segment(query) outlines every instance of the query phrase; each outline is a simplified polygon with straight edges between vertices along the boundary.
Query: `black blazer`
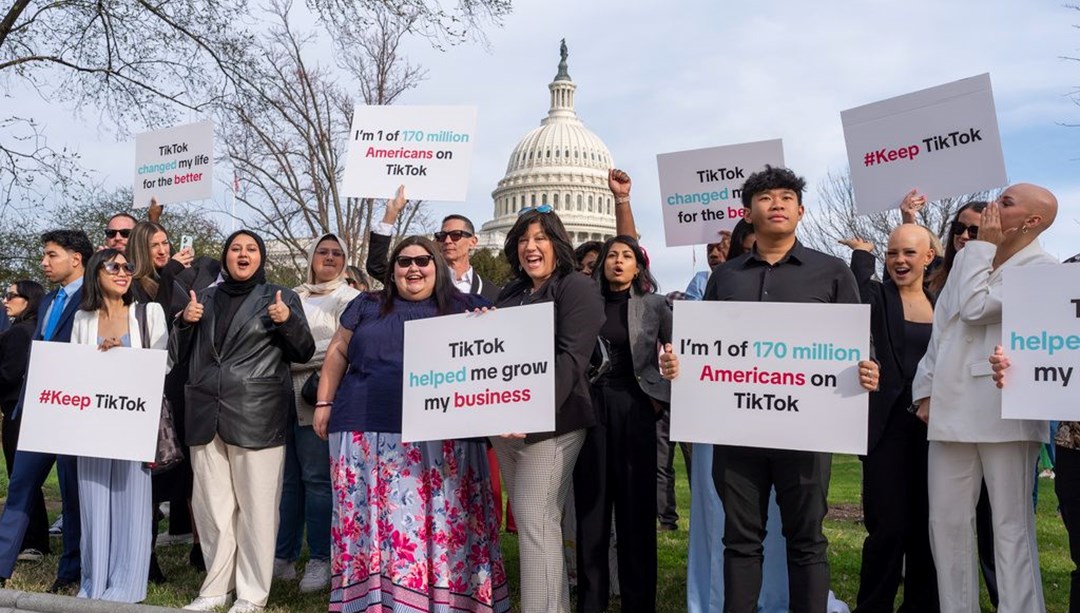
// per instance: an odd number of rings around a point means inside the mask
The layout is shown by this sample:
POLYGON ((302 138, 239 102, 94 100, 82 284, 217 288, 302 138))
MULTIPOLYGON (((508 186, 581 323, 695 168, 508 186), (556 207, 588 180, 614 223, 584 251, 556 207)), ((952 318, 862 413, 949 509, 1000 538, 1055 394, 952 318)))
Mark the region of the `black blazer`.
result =
MULTIPOLYGON (((903 360, 905 341, 903 307, 898 288, 888 277, 884 283, 873 279, 876 269, 876 259, 868 251, 856 250, 852 252, 851 267, 857 282, 863 304, 871 305, 871 334, 876 358, 880 365, 880 375, 879 390, 869 395, 868 453, 873 450, 882 437, 890 417, 893 411, 906 411, 911 403, 911 384, 916 372, 903 372, 903 360)), ((934 297, 932 293, 924 289, 925 294, 933 305, 934 297)))
MULTIPOLYGON (((75 314, 82 297, 82 285, 78 290, 68 297, 63 312, 51 339, 52 342, 69 342, 71 336, 75 314)), ((45 295, 39 306, 37 321, 33 335, 32 340, 45 340, 43 336, 46 319, 46 314, 59 290, 53 290, 45 295)), ((21 414, 23 402, 21 395, 24 391, 23 389, 20 393, 20 398, 11 414, 11 420, 18 419, 21 414)))
MULTIPOLYGON (((389 264, 388 259, 391 237, 369 231, 368 251, 367 260, 365 264, 366 271, 373 279, 377 279, 384 284, 388 282, 386 275, 389 270, 389 264)), ((502 288, 490 281, 481 277, 474 269, 473 274, 472 286, 469 293, 480 295, 492 303, 496 302, 502 288)))
POLYGON ((670 403, 670 381, 662 378, 659 368, 657 342, 664 344, 671 342, 672 330, 672 310, 665 297, 655 293, 639 294, 635 290, 631 290, 628 305, 628 331, 635 376, 642 391, 656 400, 665 403, 670 403))
POLYGON ((27 319, 15 324, 0 335, 0 409, 6 415, 13 412, 18 403, 28 366, 31 345, 36 325, 36 319, 27 319))
POLYGON ((595 420, 586 373, 599 332, 605 320, 604 302, 598 286, 592 279, 575 272, 571 272, 563 276, 550 278, 537 292, 526 293, 532 282, 515 281, 505 288, 496 302, 498 309, 547 302, 554 302, 555 332, 554 372, 556 419, 556 428, 554 432, 527 434, 525 443, 534 443, 562 434, 594 425, 595 420))
POLYGON ((176 363, 189 359, 188 383, 185 387, 186 413, 186 443, 190 446, 209 444, 217 434, 227 444, 253 449, 258 449, 283 445, 293 400, 293 390, 289 362, 305 363, 314 355, 315 347, 299 297, 291 290, 268 283, 255 287, 241 305, 228 329, 221 353, 214 347, 215 313, 213 302, 218 291, 216 287, 197 292, 197 297, 205 307, 202 319, 196 325, 188 325, 181 319, 176 320, 170 339, 170 358, 176 363), (279 290, 291 312, 288 321, 276 326, 270 319, 266 311, 279 290))

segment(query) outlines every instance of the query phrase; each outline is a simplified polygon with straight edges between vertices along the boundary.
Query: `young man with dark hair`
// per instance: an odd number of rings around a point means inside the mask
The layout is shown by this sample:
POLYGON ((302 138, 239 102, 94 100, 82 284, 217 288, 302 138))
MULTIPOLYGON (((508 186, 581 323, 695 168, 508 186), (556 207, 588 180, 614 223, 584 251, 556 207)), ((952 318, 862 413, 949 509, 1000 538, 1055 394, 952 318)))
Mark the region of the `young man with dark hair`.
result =
MULTIPOLYGON (((770 490, 775 486, 786 540, 791 610, 800 613, 825 613, 828 599, 830 574, 822 525, 827 509, 827 495, 831 466, 831 454, 827 453, 719 445, 714 447, 713 480, 726 514, 724 538, 724 610, 733 612, 756 611, 762 579, 763 546, 770 490)), ((796 239, 796 230, 804 212, 801 198, 806 182, 788 169, 766 166, 764 170, 751 175, 744 184, 742 196, 747 220, 754 225, 757 240, 754 249, 717 267, 707 283, 704 299, 752 302, 799 302, 860 304, 861 300, 853 274, 845 263, 834 257, 805 247, 796 239)), ((877 365, 870 361, 859 362, 860 383, 866 390, 877 387, 877 365)))
MULTIPOLYGON (((76 457, 18 450, 8 489, 6 504, 0 519, 0 586, 11 576, 28 523, 32 505, 54 464, 58 469, 64 519, 63 540, 63 553, 59 562, 56 579, 48 591, 54 593, 78 583, 81 577, 80 546, 81 532, 76 457)), ((84 232, 75 230, 53 230, 41 236, 44 254, 41 263, 47 281, 59 284, 59 288, 47 294, 41 301, 34 340, 69 343, 75 314, 82 297, 84 266, 93 252, 93 246, 84 232)), ((12 421, 20 418, 22 407, 21 400, 13 410, 12 421)))

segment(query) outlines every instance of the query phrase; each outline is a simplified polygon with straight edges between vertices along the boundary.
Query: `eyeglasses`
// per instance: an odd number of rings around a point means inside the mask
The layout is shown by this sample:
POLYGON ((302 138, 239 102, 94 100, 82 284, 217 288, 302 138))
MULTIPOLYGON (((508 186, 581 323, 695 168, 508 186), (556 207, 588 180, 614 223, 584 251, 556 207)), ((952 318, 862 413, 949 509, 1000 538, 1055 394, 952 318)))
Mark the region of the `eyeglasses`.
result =
POLYGON ((118 233, 122 238, 126 238, 130 237, 131 229, 106 229, 105 232, 106 238, 114 238, 118 233))
POLYGON ((16 292, 7 292, 2 296, 5 301, 10 301, 19 298, 27 299, 27 297, 23 295, 16 292))
POLYGON ((341 250, 325 249, 319 249, 315 251, 315 255, 320 257, 324 257, 331 256, 335 258, 343 258, 345 254, 341 250))
POLYGON ((447 237, 451 238, 454 243, 464 238, 469 238, 475 235, 471 232, 460 230, 454 230, 452 231, 442 231, 434 233, 434 238, 436 242, 443 242, 447 237))
POLYGON ((432 261, 434 256, 426 255, 421 256, 398 256, 395 261, 398 267, 403 268, 409 268, 414 264, 419 268, 426 268, 432 261))
POLYGON ((117 275, 122 271, 129 275, 133 275, 135 271, 135 265, 129 261, 122 264, 112 261, 103 263, 103 269, 110 275, 117 275))
POLYGON ((547 204, 544 204, 537 207, 524 208, 517 213, 519 217, 525 214, 534 211, 543 214, 551 213, 554 210, 552 206, 547 204))
POLYGON ((966 225, 958 221, 954 221, 951 225, 951 233, 958 236, 967 232, 970 239, 973 240, 977 239, 979 228, 977 225, 966 225))

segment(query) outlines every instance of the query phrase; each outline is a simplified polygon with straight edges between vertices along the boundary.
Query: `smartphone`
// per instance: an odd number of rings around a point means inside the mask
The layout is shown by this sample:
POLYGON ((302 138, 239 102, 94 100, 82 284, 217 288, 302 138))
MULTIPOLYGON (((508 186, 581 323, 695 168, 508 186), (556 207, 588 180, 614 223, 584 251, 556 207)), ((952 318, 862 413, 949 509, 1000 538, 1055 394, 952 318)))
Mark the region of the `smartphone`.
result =
POLYGON ((182 235, 181 239, 180 248, 181 251, 193 248, 193 244, 194 238, 190 235, 182 235))

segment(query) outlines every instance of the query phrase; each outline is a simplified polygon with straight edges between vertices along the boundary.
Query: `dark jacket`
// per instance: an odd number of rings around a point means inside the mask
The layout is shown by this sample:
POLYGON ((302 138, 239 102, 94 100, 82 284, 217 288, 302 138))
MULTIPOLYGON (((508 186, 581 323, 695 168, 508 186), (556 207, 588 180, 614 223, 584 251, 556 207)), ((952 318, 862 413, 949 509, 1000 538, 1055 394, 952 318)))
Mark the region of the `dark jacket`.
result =
POLYGON ((672 312, 665 297, 652 293, 642 295, 631 290, 628 305, 628 318, 629 336, 635 376, 643 392, 654 399, 666 403, 670 403, 670 381, 662 378, 659 370, 657 340, 662 344, 670 343, 672 335, 672 312))
POLYGON ((31 345, 36 324, 36 319, 27 319, 15 324, 7 330, 0 334, 0 408, 5 415, 13 412, 18 402, 28 367, 31 345))
POLYGON ((177 320, 170 338, 170 358, 177 363, 189 359, 189 379, 185 389, 186 411, 186 443, 191 446, 209 444, 217 434, 227 444, 253 449, 283 445, 293 398, 292 380, 289 368, 289 362, 305 363, 314 355, 315 347, 299 298, 292 290, 269 284, 255 287, 240 306, 226 334, 221 353, 214 348, 215 310, 213 302, 218 291, 216 287, 197 292, 198 300, 205 305, 202 319, 196 325, 186 325, 181 318, 177 320), (267 310, 278 290, 292 313, 285 323, 276 326, 270 319, 267 310))
POLYGON ((532 443, 593 425, 595 421, 586 373, 599 331, 605 320, 604 301, 595 282, 581 274, 572 272, 564 276, 552 278, 537 291, 530 294, 525 290, 532 285, 518 281, 506 286, 495 305, 502 308, 547 302, 554 302, 555 329, 554 378, 555 384, 556 430, 552 432, 526 435, 526 443, 532 443))
MULTIPOLYGON (((389 269, 388 257, 390 250, 391 237, 369 231, 368 251, 367 260, 365 264, 366 271, 374 279, 386 284, 386 275, 389 269)), ((468 293, 480 295, 492 303, 496 302, 502 288, 490 281, 481 277, 474 269, 473 274, 472 287, 468 293)))
MULTIPOLYGON (((863 303, 871 305, 871 334, 876 358, 880 365, 879 391, 870 393, 867 454, 873 450, 882 437, 892 411, 906 411, 911 403, 911 384, 916 372, 903 372, 905 342, 903 305, 897 286, 889 279, 882 283, 873 279, 876 269, 876 259, 868 251, 856 250, 852 253, 851 268, 857 282, 863 303)), ((933 305, 934 298, 930 291, 923 289, 933 305)))
MULTIPOLYGON (((81 300, 83 290, 81 285, 79 290, 67 298, 61 317, 50 341, 55 342, 70 342, 75 314, 78 310, 78 306, 81 300)), ((53 290, 44 296, 39 306, 37 320, 33 335, 33 340, 45 340, 43 334, 46 323, 46 314, 57 294, 58 290, 53 290)), ((11 420, 18 419, 21 414, 22 406, 21 389, 20 398, 10 416, 11 420)))

